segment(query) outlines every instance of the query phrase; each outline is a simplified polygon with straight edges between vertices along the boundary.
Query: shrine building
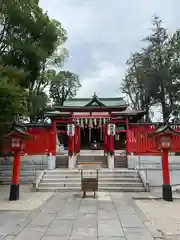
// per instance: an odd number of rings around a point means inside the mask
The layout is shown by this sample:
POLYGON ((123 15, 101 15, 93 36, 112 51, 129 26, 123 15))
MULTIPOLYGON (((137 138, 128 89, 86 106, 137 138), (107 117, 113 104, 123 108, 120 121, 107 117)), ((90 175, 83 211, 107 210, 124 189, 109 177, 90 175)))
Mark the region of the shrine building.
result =
POLYGON ((98 149, 104 149, 107 128, 107 124, 111 122, 115 123, 116 127, 116 133, 114 137, 114 145, 115 149, 126 149, 126 144, 128 124, 137 122, 144 116, 145 112, 141 111, 131 110, 124 100, 121 98, 99 98, 95 93, 91 98, 78 98, 72 99, 65 101, 63 106, 54 105, 54 106, 46 111, 45 115, 50 118, 57 130, 58 136, 60 143, 64 145, 65 148, 68 147, 67 124, 71 122, 75 124, 76 128, 79 128, 79 132, 76 132, 76 136, 78 134, 80 150, 91 149, 94 142, 97 142, 98 146, 98 149))
POLYGON ((127 142, 128 136, 128 127, 131 122, 136 123, 144 116, 145 112, 143 111, 138 111, 130 109, 126 102, 125 102, 123 98, 99 98, 95 93, 91 98, 80 98, 70 99, 64 102, 64 106, 54 105, 53 107, 46 109, 45 116, 51 119, 53 126, 56 131, 57 137, 58 142, 63 145, 64 149, 69 151, 69 144, 67 132, 67 124, 74 124, 75 128, 75 133, 73 143, 73 154, 77 154, 82 155, 84 150, 100 150, 104 152, 104 155, 110 151, 109 146, 110 142, 110 138, 107 133, 108 129, 108 124, 115 124, 115 133, 111 142, 113 150, 114 151, 113 155, 115 155, 117 150, 123 150, 126 152, 128 147, 127 142))

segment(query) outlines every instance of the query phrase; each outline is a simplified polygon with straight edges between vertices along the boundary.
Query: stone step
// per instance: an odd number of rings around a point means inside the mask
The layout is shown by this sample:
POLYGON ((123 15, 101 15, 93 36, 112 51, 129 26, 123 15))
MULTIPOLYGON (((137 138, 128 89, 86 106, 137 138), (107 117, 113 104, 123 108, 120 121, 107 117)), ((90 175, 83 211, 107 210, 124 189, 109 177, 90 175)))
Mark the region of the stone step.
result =
MULTIPOLYGON (((33 176, 37 173, 35 171, 20 171, 20 176, 33 176)), ((0 177, 5 176, 12 176, 12 171, 1 171, 0 173, 0 177)))
MULTIPOLYGON (((99 178, 99 180, 98 178, 99 182, 140 182, 142 181, 138 178, 99 178)), ((55 176, 55 178, 43 177, 44 178, 40 181, 45 182, 55 182, 68 181, 72 181, 76 182, 77 181, 81 181, 81 180, 80 176, 79 178, 60 177, 62 178, 59 177, 57 179, 55 176)))
MULTIPOLYGON (((26 168, 22 167, 21 166, 20 171, 31 171, 40 170, 44 168, 42 167, 24 167, 26 168)), ((0 168, 0 173, 5 171, 10 172, 8 171, 12 171, 13 167, 6 167, 4 168, 0 168)))
MULTIPOLYGON (((36 164, 38 165, 34 164, 36 165, 29 165, 31 164, 27 165, 23 165, 21 164, 20 168, 24 170, 25 169, 29 170, 30 169, 41 169, 45 167, 42 165, 36 164)), ((11 165, 0 165, 0 171, 5 170, 10 170, 14 167, 11 165)))
MULTIPOLYGON (((98 172, 101 173, 110 173, 108 174, 115 173, 120 173, 131 174, 129 173, 133 174, 137 174, 137 171, 135 170, 118 169, 112 169, 114 170, 108 169, 104 168, 106 169, 99 169, 98 172)), ((62 173, 60 174, 67 173, 80 173, 81 171, 81 169, 56 169, 54 170, 45 170, 45 173, 50 173, 57 174, 62 173)), ((96 172, 96 169, 83 169, 84 174, 86 172, 96 172)))
POLYGON ((89 155, 83 155, 81 154, 79 155, 77 160, 80 161, 100 161, 98 160, 103 161, 104 161, 108 158, 106 156, 102 155, 95 154, 93 155, 87 154, 89 155))
MULTIPOLYGON (((135 178, 139 177, 138 174, 126 174, 116 173, 112 174, 100 173, 98 175, 99 178, 115 178, 115 179, 119 177, 122 178, 135 178)), ((70 173, 59 174, 45 173, 44 176, 47 177, 51 178, 56 177, 60 178, 63 177, 67 177, 71 178, 76 177, 81 177, 81 173, 77 173, 73 174, 74 173, 68 174, 70 173)), ((96 177, 97 176, 96 173, 83 173, 83 177, 91 176, 92 178, 92 176, 96 177)))
MULTIPOLYGON (((105 191, 120 191, 125 192, 125 191, 129 192, 136 191, 145 191, 144 187, 140 178, 136 170, 120 169, 111 169, 113 170, 103 168, 98 171, 98 189, 105 191)), ((57 169, 52 171, 50 170, 46 170, 40 183, 37 191, 75 191, 81 189, 81 169, 70 169, 66 170, 62 169, 57 169)), ((97 177, 97 169, 87 169, 83 171, 83 177, 97 177)))
MULTIPOLYGON (((103 188, 105 187, 99 187, 98 190, 98 192, 102 191, 113 192, 143 192, 146 190, 142 187, 109 187, 103 188)), ((39 187, 37 190, 37 191, 42 192, 66 192, 70 191, 77 192, 81 191, 81 188, 79 187, 70 187, 72 188, 66 187, 50 187, 52 188, 46 187, 39 187)))
MULTIPOLYGON (((98 187, 103 187, 105 188, 110 186, 113 187, 141 187, 143 186, 142 183, 136 183, 122 182, 124 183, 120 182, 116 183, 117 182, 99 182, 98 185, 98 187)), ((80 187, 81 185, 81 181, 77 182, 52 182, 44 183, 46 182, 41 182, 39 187, 64 187, 62 186, 71 187, 76 186, 80 187)))
MULTIPOLYGON (((31 184, 35 182, 35 179, 31 178, 21 179, 20 177, 19 182, 21 184, 31 184)), ((7 180, 1 181, 0 179, 0 185, 10 185, 12 181, 11 180, 7 180)))

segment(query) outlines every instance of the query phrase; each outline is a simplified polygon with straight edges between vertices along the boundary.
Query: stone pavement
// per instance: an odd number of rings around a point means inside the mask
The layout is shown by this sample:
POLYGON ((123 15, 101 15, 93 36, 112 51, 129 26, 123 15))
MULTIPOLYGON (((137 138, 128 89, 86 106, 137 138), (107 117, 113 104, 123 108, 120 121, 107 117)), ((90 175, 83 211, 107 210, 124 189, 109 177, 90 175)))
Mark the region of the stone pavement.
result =
POLYGON ((144 221, 145 224, 150 230, 157 229, 162 235, 166 239, 180 240, 180 213, 179 215, 180 207, 180 201, 175 199, 173 203, 169 202, 166 202, 162 200, 150 200, 152 201, 144 200, 136 200, 135 202, 139 209, 147 216, 145 217, 149 220, 144 221))
POLYGON ((22 185, 20 188, 20 200, 18 201, 8 201, 9 195, 10 187, 6 185, 2 186, 0 186, 0 211, 4 210, 5 211, 9 210, 14 211, 20 210, 21 211, 30 211, 36 209, 37 209, 46 201, 52 196, 52 193, 50 192, 46 192, 42 193, 36 192, 32 189, 32 184, 30 185, 22 185))
POLYGON ((98 193, 97 199, 93 199, 92 195, 88 198, 82 200, 81 193, 56 193, 37 210, 29 212, 20 211, 18 212, 0 212, 0 234, 0 239, 11 240, 41 240, 88 240, 152 240, 153 238, 144 222, 146 220, 144 215, 134 203, 132 196, 121 193, 98 193), (3 234, 7 236, 3 238, 3 234))

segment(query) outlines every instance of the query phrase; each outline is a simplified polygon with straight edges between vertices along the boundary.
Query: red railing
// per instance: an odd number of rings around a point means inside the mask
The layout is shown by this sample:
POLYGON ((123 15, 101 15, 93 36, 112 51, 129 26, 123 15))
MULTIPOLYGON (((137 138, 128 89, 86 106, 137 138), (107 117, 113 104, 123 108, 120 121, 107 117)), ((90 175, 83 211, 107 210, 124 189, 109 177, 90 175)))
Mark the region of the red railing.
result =
MULTIPOLYGON (((131 153, 145 155, 156 155, 160 154, 156 146, 154 138, 149 138, 147 134, 154 132, 156 128, 157 124, 129 124, 127 131, 126 129, 127 142, 126 146, 127 154, 131 153)), ((24 150, 22 154, 34 155, 38 155, 45 154, 49 152, 56 155, 56 132, 66 132, 62 130, 57 130, 52 127, 48 128, 42 128, 29 128, 27 131, 35 137, 32 141, 28 139, 25 142, 25 146, 24 150)), ((180 152, 180 136, 173 136, 172 152, 180 152)), ((75 151, 78 152, 80 151, 80 128, 76 129, 76 135, 79 136, 75 138, 75 151)), ((180 125, 173 125, 173 127, 176 131, 180 132, 180 125)), ((104 139, 104 150, 107 151, 106 146, 107 148, 107 141, 108 140, 104 139)), ((106 131, 106 129, 103 130, 106 131)))
MULTIPOLYGON (((139 154, 137 153, 148 154, 152 154, 150 155, 156 154, 160 154, 160 153, 156 146, 155 141, 153 138, 148 137, 148 134, 154 132, 156 128, 157 125, 155 124, 129 124, 128 137, 127 141, 128 147, 128 154, 130 153, 139 154)), ((173 136, 172 149, 171 151, 173 152, 180 151, 180 136, 173 136)), ((180 125, 174 125, 173 127, 176 131, 180 132, 180 125)))
POLYGON ((54 151, 54 142, 55 138, 54 133, 51 128, 29 128, 27 132, 34 136, 33 140, 27 139, 25 142, 25 147, 22 153, 22 155, 26 154, 31 155, 38 155, 45 154, 49 152, 53 153, 54 151))

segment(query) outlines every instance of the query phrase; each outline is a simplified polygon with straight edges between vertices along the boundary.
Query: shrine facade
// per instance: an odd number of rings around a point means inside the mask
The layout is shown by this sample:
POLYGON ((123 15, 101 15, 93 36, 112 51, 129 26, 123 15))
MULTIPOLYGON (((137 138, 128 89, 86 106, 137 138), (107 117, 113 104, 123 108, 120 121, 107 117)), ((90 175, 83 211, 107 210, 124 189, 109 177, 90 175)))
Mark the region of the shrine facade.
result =
MULTIPOLYGON (((65 167, 73 168, 77 167, 77 163, 86 151, 82 150, 92 149, 89 152, 91 156, 94 149, 98 150, 102 155, 106 161, 108 167, 111 168, 117 167, 118 159, 124 162, 121 152, 125 153, 126 166, 130 167, 131 169, 141 156, 146 157, 151 156, 150 159, 154 158, 161 155, 160 151, 157 147, 154 139, 147 137, 147 135, 155 131, 159 124, 160 123, 145 123, 139 122, 146 112, 142 111, 136 111, 129 108, 129 107, 122 98, 99 98, 95 93, 92 98, 78 98, 66 101, 65 100, 64 106, 55 105, 44 112, 45 116, 51 119, 51 123, 37 123, 21 124, 20 126, 29 134, 33 136, 33 141, 26 139, 21 155, 24 161, 33 161, 45 165, 50 155, 55 161, 55 167, 65 167), (67 131, 69 125, 73 125, 76 133, 72 136, 68 136, 67 131), (108 134, 108 129, 109 125, 115 125, 115 130, 113 135, 108 134), (60 146, 64 145, 65 151, 61 155, 60 146)), ((180 136, 173 136, 173 141, 171 152, 179 152, 180 146, 180 136)), ((180 132, 180 125, 173 125, 173 129, 180 132)))
POLYGON ((45 115, 50 118, 57 133, 58 138, 61 144, 63 144, 65 148, 68 147, 67 124, 71 123, 75 125, 75 134, 74 147, 76 153, 80 153, 80 150, 87 149, 92 149, 93 143, 97 143, 97 149, 104 149, 105 154, 108 150, 108 146, 107 125, 110 123, 114 123, 116 126, 116 133, 113 138, 114 144, 114 149, 118 150, 127 148, 127 141, 128 129, 129 123, 138 121, 144 116, 145 112, 143 111, 139 111, 131 110, 124 100, 121 98, 100 98, 95 94, 90 98, 78 98, 72 99, 65 101, 63 106, 54 105, 54 106, 46 110, 45 115))

